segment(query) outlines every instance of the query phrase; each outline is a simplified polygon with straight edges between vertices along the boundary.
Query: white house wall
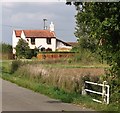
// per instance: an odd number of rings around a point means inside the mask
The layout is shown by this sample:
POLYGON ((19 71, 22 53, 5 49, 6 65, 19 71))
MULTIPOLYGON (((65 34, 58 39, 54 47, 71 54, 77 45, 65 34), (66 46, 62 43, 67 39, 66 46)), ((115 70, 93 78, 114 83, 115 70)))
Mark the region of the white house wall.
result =
MULTIPOLYGON (((46 48, 44 49, 51 48, 53 52, 54 51, 56 50, 56 39, 54 38, 51 39, 51 44, 47 44, 47 41, 46 40, 48 39, 44 38, 36 38, 35 40, 35 44, 37 48, 40 46, 46 48)), ((31 44, 30 47, 33 47, 31 44)))
POLYGON ((12 42, 13 54, 17 53, 16 52, 15 48, 20 38, 21 37, 16 37, 15 32, 16 31, 13 31, 12 38, 12 42))
POLYGON ((57 49, 61 48, 65 48, 72 49, 72 46, 67 46, 63 43, 61 41, 57 41, 57 48, 56 46, 57 49))
POLYGON ((53 50, 51 51, 56 51, 56 49, 63 48, 67 48, 71 49, 73 47, 71 46, 67 46, 62 42, 55 39, 57 38, 51 38, 51 44, 47 44, 47 38, 35 38, 35 44, 31 44, 31 38, 26 38, 25 33, 24 35, 24 31, 21 32, 21 36, 20 37, 16 37, 15 31, 13 31, 12 40, 13 52, 15 55, 15 49, 14 49, 16 46, 19 40, 19 39, 23 38, 22 39, 26 40, 26 43, 27 41, 30 48, 31 49, 35 49, 36 46, 36 48, 40 47, 44 47, 46 49, 50 48, 53 50))
POLYGON ((27 41, 26 38, 26 37, 23 31, 22 30, 21 37, 21 38, 27 41))
POLYGON ((21 37, 16 37, 15 32, 16 31, 13 31, 12 40, 12 47, 15 48, 20 38, 21 37))
POLYGON ((57 49, 63 47, 64 45, 62 42, 58 41, 57 42, 57 49))

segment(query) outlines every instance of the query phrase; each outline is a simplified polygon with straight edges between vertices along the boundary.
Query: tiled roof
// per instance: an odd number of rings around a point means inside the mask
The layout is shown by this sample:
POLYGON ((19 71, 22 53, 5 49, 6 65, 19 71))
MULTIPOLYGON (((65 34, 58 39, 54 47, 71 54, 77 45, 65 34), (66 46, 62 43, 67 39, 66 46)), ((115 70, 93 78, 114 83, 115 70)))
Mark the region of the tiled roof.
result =
POLYGON ((16 37, 20 37, 21 35, 22 30, 15 30, 15 33, 16 37))
POLYGON ((27 39, 28 38, 53 38, 54 37, 55 39, 55 33, 50 31, 51 30, 15 30, 17 38, 19 36, 20 36, 22 31, 23 31, 27 39))

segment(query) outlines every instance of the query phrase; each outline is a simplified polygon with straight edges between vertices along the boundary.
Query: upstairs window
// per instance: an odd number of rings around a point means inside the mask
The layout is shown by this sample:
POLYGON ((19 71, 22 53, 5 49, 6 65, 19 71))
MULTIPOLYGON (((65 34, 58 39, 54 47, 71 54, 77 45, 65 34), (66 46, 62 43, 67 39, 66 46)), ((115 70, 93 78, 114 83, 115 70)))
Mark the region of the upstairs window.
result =
POLYGON ((47 40, 46 38, 47 44, 51 44, 51 38, 47 38, 47 40))
POLYGON ((34 46, 35 42, 35 38, 31 38, 31 44, 33 44, 34 46))

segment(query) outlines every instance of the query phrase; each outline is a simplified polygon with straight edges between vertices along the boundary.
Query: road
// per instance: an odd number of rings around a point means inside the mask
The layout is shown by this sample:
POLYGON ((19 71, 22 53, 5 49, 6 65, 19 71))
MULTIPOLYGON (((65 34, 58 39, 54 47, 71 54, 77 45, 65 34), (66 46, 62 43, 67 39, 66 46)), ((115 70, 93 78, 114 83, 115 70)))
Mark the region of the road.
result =
POLYGON ((44 95, 37 93, 34 92, 30 90, 17 86, 17 85, 7 81, 3 80, 2 81, 2 111, 89 111, 88 109, 82 108, 79 106, 71 104, 65 103, 62 102, 58 100, 52 99, 44 95))

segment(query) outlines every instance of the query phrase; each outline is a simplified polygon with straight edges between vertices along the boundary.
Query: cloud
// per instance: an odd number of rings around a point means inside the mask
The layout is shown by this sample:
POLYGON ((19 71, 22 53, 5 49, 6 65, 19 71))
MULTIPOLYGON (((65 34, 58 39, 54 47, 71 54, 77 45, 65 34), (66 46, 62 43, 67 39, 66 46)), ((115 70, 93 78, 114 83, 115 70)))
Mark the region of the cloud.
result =
POLYGON ((18 13, 11 16, 10 21, 13 23, 17 23, 15 24, 20 23, 21 23, 33 21, 41 21, 45 18, 53 19, 51 18, 55 16, 54 14, 46 13, 47 14, 41 13, 31 13, 25 12, 26 13, 22 12, 22 13, 18 13))
POLYGON ((3 7, 10 8, 14 7, 14 3, 8 2, 3 2, 2 5, 3 7))
MULTIPOLYGON (((9 2, 66 2, 66 0, 9 0, 9 2)), ((1 0, 1 2, 8 2, 8 0, 1 0)))
POLYGON ((28 3, 23 2, 19 3, 15 2, 5 2, 7 3, 3 3, 2 11, 3 15, 2 13, 3 24, 13 26, 11 27, 3 26, 3 34, 4 40, 10 42, 11 40, 10 38, 6 39, 6 37, 10 37, 12 29, 43 29, 43 19, 45 18, 47 19, 46 24, 49 27, 50 22, 53 21, 55 25, 56 34, 60 39, 65 40, 69 40, 71 41, 76 39, 73 39, 74 35, 74 31, 75 21, 74 17, 75 13, 75 7, 73 6, 66 6, 65 3, 59 2, 61 3, 55 2, 37 2, 39 3, 33 2, 35 3, 27 2, 28 3))

